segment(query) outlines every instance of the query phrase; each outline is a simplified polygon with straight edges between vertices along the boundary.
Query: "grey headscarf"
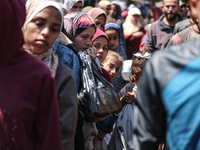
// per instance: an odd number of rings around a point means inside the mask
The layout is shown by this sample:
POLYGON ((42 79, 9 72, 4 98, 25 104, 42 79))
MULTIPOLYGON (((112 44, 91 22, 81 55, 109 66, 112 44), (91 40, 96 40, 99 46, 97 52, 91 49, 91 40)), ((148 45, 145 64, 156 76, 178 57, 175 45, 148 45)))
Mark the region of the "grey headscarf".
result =
POLYGON ((84 4, 84 0, 64 0, 64 5, 69 13, 70 11, 70 10, 74 5, 75 4, 78 2, 82 2, 82 7, 84 4))

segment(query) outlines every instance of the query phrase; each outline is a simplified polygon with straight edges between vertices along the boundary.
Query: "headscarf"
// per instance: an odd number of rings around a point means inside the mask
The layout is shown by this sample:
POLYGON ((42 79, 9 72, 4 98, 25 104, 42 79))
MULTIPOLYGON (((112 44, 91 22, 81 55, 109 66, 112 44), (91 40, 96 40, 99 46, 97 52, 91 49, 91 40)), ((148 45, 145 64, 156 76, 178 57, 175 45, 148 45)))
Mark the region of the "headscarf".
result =
POLYGON ((132 8, 128 11, 128 16, 126 18, 124 24, 123 22, 124 35, 131 35, 131 34, 140 30, 140 22, 137 23, 139 24, 135 25, 132 23, 132 19, 133 15, 138 14, 136 15, 141 15, 141 11, 136 7, 132 8))
POLYGON ((0 67, 6 66, 7 65, 13 62, 15 62, 18 56, 24 53, 24 51, 22 48, 23 42, 24 44, 23 36, 21 30, 20 30, 24 22, 25 18, 25 13, 24 0, 10 1, 6 0, 2 0, 0 6, 0 34, 1 32, 0 41, 1 48, 0 51, 0 58, 1 56, 0 63, 0 67))
POLYGON ((107 19, 107 16, 105 11, 100 8, 94 8, 90 9, 87 13, 89 15, 95 20, 98 16, 104 14, 105 15, 105 19, 107 19))
POLYGON ((82 11, 83 13, 87 13, 87 12, 94 7, 91 6, 87 6, 83 8, 82 11))
POLYGON ((79 33, 80 35, 80 31, 83 31, 92 25, 94 25, 96 30, 96 26, 94 20, 87 14, 81 12, 77 13, 79 12, 75 12, 67 14, 64 18, 64 27, 69 37, 73 42, 75 38, 79 33))
POLYGON ((109 46, 109 38, 108 37, 102 30, 98 29, 97 29, 95 34, 94 35, 93 39, 92 40, 93 43, 95 40, 96 39, 99 37, 105 37, 107 39, 108 43, 108 48, 109 46))
POLYGON ((37 14, 42 10, 47 7, 51 6, 55 8, 60 12, 61 16, 61 26, 63 23, 63 16, 64 16, 62 8, 58 3, 53 0, 28 0, 26 4, 26 20, 24 24, 24 30, 25 30, 28 23, 33 19, 36 14, 37 14))
POLYGON ((100 8, 104 8, 108 6, 109 5, 111 5, 110 1, 106 0, 101 0, 98 4, 98 5, 100 8))
POLYGON ((118 25, 114 23, 109 23, 105 25, 105 31, 110 28, 114 28, 118 33, 119 37, 119 43, 117 47, 114 51, 118 53, 123 59, 124 60, 126 60, 127 59, 126 52, 125 48, 123 44, 120 32, 120 29, 118 25))
MULTIPOLYGON (((114 51, 118 53, 123 59, 124 60, 126 60, 127 59, 125 47, 124 48, 123 42, 121 36, 123 36, 119 33, 121 33, 120 30, 119 26, 117 24, 113 23, 109 23, 105 25, 105 31, 110 28, 113 28, 118 32, 119 36, 119 43, 115 50, 114 51)), ((121 74, 117 76, 113 79, 112 78, 112 83, 115 88, 115 89, 118 94, 120 90, 125 86, 125 82, 122 77, 121 74)))
POLYGON ((78 2, 82 2, 82 6, 84 6, 84 0, 65 0, 64 3, 65 6, 68 12, 70 12, 70 9, 78 2))
POLYGON ((128 14, 128 10, 123 10, 125 11, 122 11, 121 15, 124 20, 125 20, 128 14))
MULTIPOLYGON (((55 8, 60 12, 61 16, 61 25, 63 24, 63 12, 62 8, 57 2, 48 0, 29 0, 26 5, 27 11, 27 16, 26 21, 24 25, 24 32, 26 29, 27 24, 34 18, 35 14, 36 15, 45 8, 50 6, 55 8)), ((58 58, 56 54, 50 49, 41 54, 36 54, 29 49, 27 49, 25 48, 28 53, 37 57, 43 61, 50 69, 55 76, 58 64, 58 58)), ((63 27, 59 28, 61 29, 63 27)))
POLYGON ((120 38, 121 35, 120 32, 120 29, 118 25, 114 23, 109 23, 105 25, 105 31, 109 28, 114 28, 118 33, 120 38))

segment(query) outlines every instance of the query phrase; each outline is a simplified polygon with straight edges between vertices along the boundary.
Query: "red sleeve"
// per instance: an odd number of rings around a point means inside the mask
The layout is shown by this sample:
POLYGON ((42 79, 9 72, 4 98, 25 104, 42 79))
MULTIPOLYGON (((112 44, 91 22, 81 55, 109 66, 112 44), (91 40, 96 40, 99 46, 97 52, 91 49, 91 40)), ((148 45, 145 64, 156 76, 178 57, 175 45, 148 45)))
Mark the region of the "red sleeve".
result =
POLYGON ((145 34, 142 35, 146 34, 146 31, 144 27, 141 27, 140 30, 141 31, 145 34))
POLYGON ((125 40, 128 41, 133 41, 135 38, 132 34, 130 35, 124 35, 125 40))
POLYGON ((145 46, 146 35, 145 33, 141 39, 139 47, 140 51, 143 51, 145 48, 144 44, 145 46))

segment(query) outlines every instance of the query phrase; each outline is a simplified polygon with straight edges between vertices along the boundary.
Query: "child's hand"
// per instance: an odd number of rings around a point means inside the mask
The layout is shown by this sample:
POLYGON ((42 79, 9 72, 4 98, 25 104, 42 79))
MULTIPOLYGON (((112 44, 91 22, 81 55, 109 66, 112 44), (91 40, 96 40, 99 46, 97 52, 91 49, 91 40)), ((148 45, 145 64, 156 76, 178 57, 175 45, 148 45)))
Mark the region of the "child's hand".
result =
POLYGON ((98 52, 96 48, 93 46, 89 48, 86 50, 86 53, 93 57, 95 60, 97 56, 97 52, 98 52))
POLYGON ((123 105, 128 104, 132 104, 133 101, 135 97, 135 93, 133 93, 127 92, 124 96, 120 98, 120 102, 121 101, 123 105))

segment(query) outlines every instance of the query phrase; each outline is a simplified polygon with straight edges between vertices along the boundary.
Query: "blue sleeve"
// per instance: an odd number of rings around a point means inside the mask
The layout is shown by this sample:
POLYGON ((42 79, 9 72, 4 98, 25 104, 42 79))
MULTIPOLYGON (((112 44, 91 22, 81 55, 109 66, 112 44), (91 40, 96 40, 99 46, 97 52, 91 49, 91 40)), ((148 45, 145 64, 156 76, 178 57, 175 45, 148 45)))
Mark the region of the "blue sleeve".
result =
POLYGON ((80 85, 80 67, 79 60, 76 54, 70 49, 62 45, 60 45, 58 40, 57 40, 54 45, 53 49, 52 49, 57 55, 59 59, 59 61, 66 65, 71 69, 72 69, 75 75, 76 82, 77 92, 78 92, 80 88, 79 89, 80 85))

